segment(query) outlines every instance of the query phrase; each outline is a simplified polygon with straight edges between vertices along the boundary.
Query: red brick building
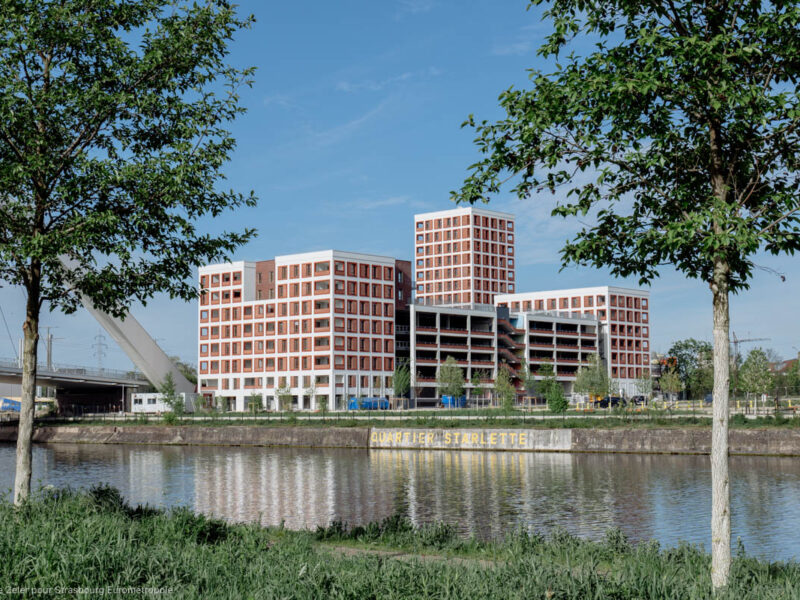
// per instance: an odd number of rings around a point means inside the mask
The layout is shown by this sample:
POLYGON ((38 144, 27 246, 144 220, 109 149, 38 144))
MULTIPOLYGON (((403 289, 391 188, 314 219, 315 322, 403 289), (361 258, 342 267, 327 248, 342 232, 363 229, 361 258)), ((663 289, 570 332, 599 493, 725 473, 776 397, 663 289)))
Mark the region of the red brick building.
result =
POLYGON ((445 304, 451 305, 493 304, 495 294, 515 293, 515 215, 471 207, 426 213, 415 215, 414 242, 415 287, 417 300, 421 303, 434 305, 445 304))
POLYGON ((248 398, 260 394, 264 408, 277 409, 279 389, 291 395, 295 408, 316 409, 324 399, 329 408, 342 407, 348 395, 385 395, 391 393, 391 378, 395 365, 395 321, 397 310, 406 310, 411 292, 411 266, 409 262, 381 256, 329 250, 285 256, 261 262, 238 262, 207 266, 200 269, 199 335, 198 352, 199 389, 207 403, 219 400, 225 409, 246 410, 248 398))

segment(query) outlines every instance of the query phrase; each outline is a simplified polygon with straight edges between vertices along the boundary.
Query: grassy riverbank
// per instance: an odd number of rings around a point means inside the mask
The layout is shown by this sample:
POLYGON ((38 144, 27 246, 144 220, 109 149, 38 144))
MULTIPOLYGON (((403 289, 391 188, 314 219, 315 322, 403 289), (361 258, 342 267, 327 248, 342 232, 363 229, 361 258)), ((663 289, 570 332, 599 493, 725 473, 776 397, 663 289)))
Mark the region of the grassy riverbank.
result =
MULTIPOLYGON (((356 414, 360 418, 353 418, 353 413, 330 413, 324 416, 317 413, 275 413, 268 415, 236 415, 224 416, 212 414, 178 419, 165 419, 159 416, 140 417, 120 419, 111 414, 106 417, 87 417, 79 419, 46 419, 38 422, 48 426, 71 425, 110 425, 121 426, 144 425, 201 426, 206 427, 251 425, 262 427, 379 427, 436 428, 518 428, 573 429, 595 428, 604 429, 632 428, 637 429, 676 429, 711 428, 711 417, 687 414, 679 415, 650 412, 600 415, 571 415, 557 416, 545 414, 527 414, 519 413, 508 415, 499 411, 468 414, 453 414, 448 411, 431 411, 417 414, 397 413, 356 414)), ((771 417, 746 418, 742 415, 733 415, 730 425, 732 429, 777 428, 800 429, 800 417, 771 417)))
MULTIPOLYGON (((292 532, 249 525, 231 525, 180 510, 165 512, 126 505, 114 489, 98 488, 89 492, 45 491, 19 510, 2 501, 0 507, 0 586, 11 596, 34 597, 33 588, 112 589, 103 596, 118 597, 131 588, 157 588, 168 592, 163 597, 202 598, 443 598, 676 599, 710 597, 709 556, 692 545, 662 550, 655 542, 633 546, 618 532, 610 532, 602 543, 587 542, 560 533, 547 538, 519 533, 495 544, 463 539, 444 524, 416 529, 399 516, 352 530, 338 524, 313 532, 292 532), (28 593, 7 592, 14 588, 28 588, 28 593)), ((718 598, 741 599, 800 598, 800 567, 795 563, 768 563, 740 555, 734 562, 731 587, 718 598)), ((123 594, 127 597, 140 597, 145 594, 123 594)))

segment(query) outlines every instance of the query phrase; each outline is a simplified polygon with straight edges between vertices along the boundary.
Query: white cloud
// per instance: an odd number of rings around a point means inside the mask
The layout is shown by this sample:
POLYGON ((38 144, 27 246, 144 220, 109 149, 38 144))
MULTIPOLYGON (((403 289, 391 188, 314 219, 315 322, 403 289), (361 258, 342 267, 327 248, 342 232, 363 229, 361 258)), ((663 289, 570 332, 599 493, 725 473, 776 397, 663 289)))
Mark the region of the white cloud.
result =
POLYGON ((395 18, 400 18, 405 15, 415 15, 428 12, 433 9, 436 4, 435 0, 398 0, 397 5, 399 5, 395 14, 395 18))
POLYGON ((498 56, 521 55, 532 52, 535 43, 541 42, 550 30, 545 23, 540 22, 524 26, 519 29, 516 34, 511 35, 504 39, 495 43, 492 47, 491 54, 498 56))
POLYGON ((311 133, 312 143, 318 147, 323 147, 332 145, 340 142, 353 134, 367 124, 382 112, 388 104, 388 100, 384 100, 383 102, 359 116, 345 123, 320 131, 311 133))
POLYGON ((520 55, 528 53, 531 49, 533 43, 529 40, 520 40, 515 42, 496 44, 492 47, 492 54, 497 56, 516 55, 520 55))
POLYGON ((295 105, 290 96, 287 94, 278 93, 269 95, 264 98, 263 103, 265 107, 274 106, 285 108, 293 108, 295 105))
MULTIPOLYGON (((376 210, 403 205, 413 209, 428 207, 426 203, 412 198, 406 195, 400 195, 381 198, 360 198, 344 203, 344 208, 352 210, 376 210)), ((338 206, 342 209, 342 204, 338 206)))
POLYGON ((335 90, 346 93, 353 93, 365 91, 372 92, 381 91, 389 87, 393 87, 409 81, 435 77, 441 75, 441 70, 435 67, 428 67, 427 69, 406 72, 393 76, 378 80, 368 79, 360 81, 339 80, 335 85, 335 90))

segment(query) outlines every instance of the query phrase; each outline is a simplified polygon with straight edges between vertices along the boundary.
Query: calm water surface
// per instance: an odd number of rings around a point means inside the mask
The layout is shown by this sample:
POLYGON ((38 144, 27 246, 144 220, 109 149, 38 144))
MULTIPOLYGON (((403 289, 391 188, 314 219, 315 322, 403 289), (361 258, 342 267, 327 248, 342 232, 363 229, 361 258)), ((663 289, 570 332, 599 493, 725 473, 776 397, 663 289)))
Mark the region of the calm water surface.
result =
MULTIPOLYGON (((418 524, 441 520, 456 525, 462 533, 494 538, 522 526, 543 533, 558 525, 582 537, 601 538, 610 527, 619 527, 633 540, 655 539, 668 546, 683 540, 710 547, 710 469, 708 457, 588 454, 302 449, 52 444, 34 446, 34 479, 37 485, 88 487, 101 481, 118 487, 130 502, 162 506, 187 505, 195 510, 234 521, 257 521, 271 526, 284 522, 288 528, 313 528, 336 519, 359 524, 401 511, 418 524)), ((800 459, 771 457, 731 457, 733 540, 740 536, 749 553, 772 559, 800 558, 800 459)), ((13 484, 14 446, 0 444, 0 491, 10 490, 13 484)))

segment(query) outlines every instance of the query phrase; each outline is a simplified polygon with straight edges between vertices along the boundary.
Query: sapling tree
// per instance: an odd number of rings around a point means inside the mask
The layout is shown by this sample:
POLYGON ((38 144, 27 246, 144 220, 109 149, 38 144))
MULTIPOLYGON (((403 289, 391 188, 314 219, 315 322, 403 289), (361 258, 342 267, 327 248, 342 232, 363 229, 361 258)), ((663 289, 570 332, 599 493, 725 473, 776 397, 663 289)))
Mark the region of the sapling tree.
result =
POLYGON ((677 371, 673 369, 669 369, 663 372, 659 380, 659 385, 662 392, 667 395, 669 399, 673 399, 673 396, 679 394, 684 388, 683 383, 677 371))
POLYGON ((408 394, 410 387, 410 371, 407 360, 398 361, 398 362, 395 368, 392 379, 392 388, 395 397, 403 398, 408 394))
POLYGON ((254 414, 263 408, 263 397, 261 394, 253 393, 248 396, 247 401, 247 408, 254 414))
POLYGON ((652 378, 649 372, 647 372, 635 380, 635 386, 638 393, 645 397, 646 400, 648 400, 652 397, 653 383, 652 378))
POLYGON ((711 468, 712 488, 711 536, 713 588, 726 586, 730 570, 730 486, 728 466, 729 366, 729 296, 748 287, 758 252, 777 254, 800 250, 800 169, 800 101, 797 82, 800 78, 800 6, 794 1, 767 2, 666 0, 638 1, 532 0, 531 5, 549 5, 544 14, 553 27, 538 52, 550 71, 532 69, 529 89, 508 89, 499 96, 505 116, 497 122, 467 120, 477 131, 476 143, 482 155, 455 197, 460 202, 484 202, 510 179, 517 195, 525 199, 546 191, 559 196, 553 216, 582 217, 583 227, 562 249, 562 262, 608 268, 613 276, 637 276, 641 284, 652 282, 666 265, 705 283, 710 288, 713 313, 714 372, 711 468))
POLYGON ((168 373, 159 389, 163 402, 169 406, 173 414, 177 417, 179 417, 184 414, 185 408, 183 396, 178 394, 176 390, 172 374, 168 373))
POLYGON ((482 399, 484 394, 483 379, 483 374, 480 369, 474 369, 472 375, 471 379, 472 389, 472 400, 482 399))
POLYGON ((759 396, 772 391, 774 383, 774 376, 770 368, 769 362, 766 353, 760 348, 755 348, 750 351, 739 372, 740 385, 745 392, 759 396))
POLYGON ((512 383, 510 373, 505 365, 500 365, 498 369, 495 385, 495 393, 503 410, 506 414, 510 414, 514 407, 514 403, 516 392, 512 383))
POLYGON ((589 364, 579 368, 574 385, 574 390, 579 393, 583 394, 587 394, 594 397, 603 397, 609 394, 610 385, 605 366, 599 359, 596 354, 591 354, 589 360, 589 364))
POLYGON ((218 184, 236 143, 225 126, 244 111, 238 95, 241 86, 250 84, 253 69, 237 69, 227 63, 228 47, 235 33, 253 20, 239 17, 227 0, 209 0, 191 5, 168 0, 17 0, 0 2, 0 281, 22 288, 26 299, 22 386, 14 499, 18 504, 30 495, 31 446, 40 316, 42 309, 76 311, 82 297, 113 316, 124 317, 132 301, 147 302, 156 292, 187 300, 198 296, 193 279, 197 265, 225 259, 252 235, 251 230, 210 235, 198 229, 198 217, 217 216, 231 208, 254 205, 255 196, 224 189, 218 184))
POLYGON ((284 412, 292 410, 293 398, 291 391, 289 387, 284 385, 275 390, 278 398, 280 410, 284 412))
POLYGON ((548 389, 546 393, 546 400, 548 408, 552 413, 564 415, 569 407, 569 403, 564 393, 563 387, 557 382, 554 383, 556 384, 548 386, 548 389))
POLYGON ((458 365, 454 357, 448 356, 443 364, 439 368, 437 374, 437 384, 441 395, 448 395, 455 399, 459 398, 463 395, 465 382, 463 370, 458 365))

